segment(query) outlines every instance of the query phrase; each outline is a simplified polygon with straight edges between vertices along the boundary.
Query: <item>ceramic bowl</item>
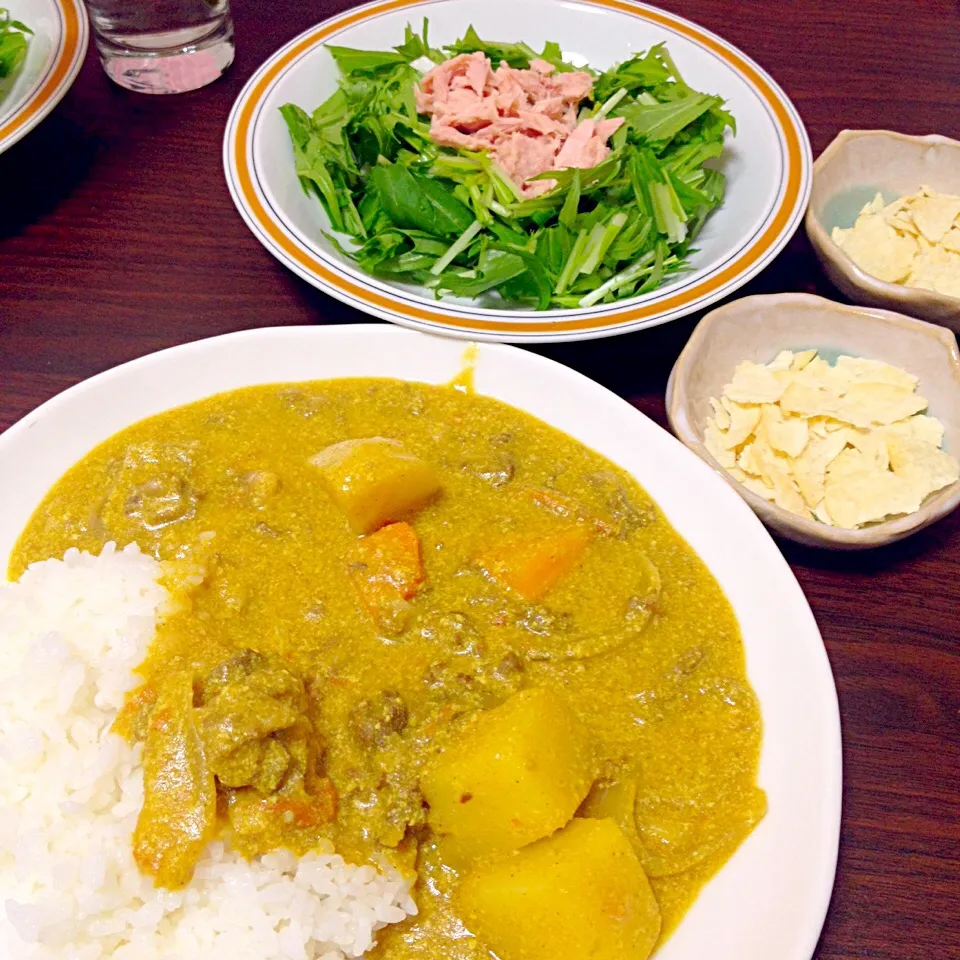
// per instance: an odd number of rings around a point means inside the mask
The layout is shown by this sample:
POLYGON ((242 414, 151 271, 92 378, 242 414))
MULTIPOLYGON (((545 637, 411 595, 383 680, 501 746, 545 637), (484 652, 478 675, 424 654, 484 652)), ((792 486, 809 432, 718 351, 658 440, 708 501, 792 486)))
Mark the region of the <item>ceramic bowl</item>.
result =
POLYGON ((960 503, 960 481, 929 496, 918 512, 854 530, 839 529, 795 515, 747 490, 724 470, 706 450, 702 432, 711 413, 709 397, 719 398, 737 364, 744 360, 769 363, 780 350, 817 348, 829 359, 841 353, 885 361, 920 377, 918 392, 929 400, 929 412, 945 425, 944 449, 956 457, 960 452, 960 356, 954 336, 941 327, 885 310, 845 306, 808 294, 782 294, 739 299, 707 314, 696 328, 673 368, 667 388, 667 414, 674 432, 683 443, 714 468, 774 532, 805 545, 840 550, 867 549, 900 540, 951 513, 960 503))
MULTIPOLYGON (((496 344, 480 344, 475 355, 475 389, 543 419, 633 473, 715 577, 739 621, 749 677, 764 716, 759 781, 768 796, 768 815, 706 887, 657 955, 658 960, 806 960, 813 954, 832 889, 840 823, 841 743, 836 693, 820 634, 799 585, 765 529, 748 509, 705 464, 624 400, 576 372, 530 352, 496 344)), ((383 376, 445 384, 464 367, 463 343, 380 324, 253 330, 180 346, 125 364, 74 387, 39 408, 0 437, 0 571, 23 525, 53 482, 79 458, 108 437, 140 419, 217 392, 260 383, 356 376, 383 376)))
POLYGON ((907 287, 879 280, 863 271, 830 238, 834 227, 852 227, 861 208, 880 191, 888 202, 927 185, 940 192, 960 194, 960 142, 939 135, 911 136, 883 130, 857 131, 844 130, 840 133, 815 162, 812 193, 805 219, 807 233, 829 278, 846 295, 856 302, 899 311, 960 331, 960 299, 927 290, 907 287))

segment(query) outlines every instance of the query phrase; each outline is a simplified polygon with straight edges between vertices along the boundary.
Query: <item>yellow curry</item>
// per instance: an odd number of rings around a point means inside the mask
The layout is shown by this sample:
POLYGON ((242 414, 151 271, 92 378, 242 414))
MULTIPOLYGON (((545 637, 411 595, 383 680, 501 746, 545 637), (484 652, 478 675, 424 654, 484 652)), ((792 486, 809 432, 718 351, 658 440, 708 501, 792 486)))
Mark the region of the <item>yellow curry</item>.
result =
POLYGON ((143 686, 132 695, 115 729, 144 743, 145 804, 132 841, 138 865, 166 887, 183 886, 208 839, 223 834, 247 857, 284 845, 300 854, 327 837, 346 859, 390 862, 416 872, 419 916, 383 931, 372 956, 386 960, 536 959, 564 955, 641 959, 674 928, 701 888, 763 816, 766 799, 755 783, 762 727, 734 614, 712 576, 632 478, 594 452, 525 413, 463 389, 370 379, 265 386, 233 391, 140 422, 102 444, 61 478, 37 510, 11 559, 11 578, 35 560, 132 541, 162 561, 173 598, 142 668, 143 686), (560 921, 558 890, 577 903, 560 921))

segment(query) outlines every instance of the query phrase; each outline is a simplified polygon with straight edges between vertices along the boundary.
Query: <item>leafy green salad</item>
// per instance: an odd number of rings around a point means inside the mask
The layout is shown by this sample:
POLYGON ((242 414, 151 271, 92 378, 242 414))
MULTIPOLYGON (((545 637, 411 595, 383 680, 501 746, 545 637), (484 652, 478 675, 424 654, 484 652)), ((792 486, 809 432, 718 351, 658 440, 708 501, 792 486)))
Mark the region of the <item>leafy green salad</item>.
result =
POLYGON ((495 292, 505 301, 532 309, 581 308, 627 299, 654 290, 670 275, 685 269, 696 237, 708 215, 723 201, 725 176, 706 164, 723 153, 725 132, 736 128, 720 97, 696 91, 684 81, 663 43, 603 72, 565 62, 559 45, 549 42, 539 54, 526 44, 483 41, 471 26, 461 40, 440 50, 430 47, 426 21, 420 34, 407 27, 404 42, 388 52, 327 46, 341 73, 337 91, 311 114, 291 103, 280 108, 291 135, 296 171, 305 190, 319 198, 333 229, 327 238, 370 275, 431 288, 438 298, 447 295, 474 298, 495 292), (574 106, 574 123, 622 118, 603 150, 606 156, 592 167, 552 169, 518 184, 488 151, 439 145, 431 135, 431 116, 418 112, 418 88, 427 69, 459 55, 480 52, 498 65, 556 76, 579 71, 589 74, 593 89, 574 106), (551 181, 546 192, 530 195, 538 180, 551 181))
POLYGON ((11 18, 8 9, 0 8, 0 97, 6 92, 19 71, 26 57, 28 44, 28 38, 33 32, 24 24, 11 18))

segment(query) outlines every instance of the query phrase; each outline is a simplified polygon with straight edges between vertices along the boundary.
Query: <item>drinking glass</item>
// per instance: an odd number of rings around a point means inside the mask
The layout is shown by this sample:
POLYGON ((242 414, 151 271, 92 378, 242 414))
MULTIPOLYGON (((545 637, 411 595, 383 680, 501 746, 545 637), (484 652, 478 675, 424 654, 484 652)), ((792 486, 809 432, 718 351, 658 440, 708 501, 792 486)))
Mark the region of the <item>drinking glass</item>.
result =
POLYGON ((134 91, 157 94, 185 92, 205 85, 217 79, 234 60, 233 25, 227 0, 87 0, 95 40, 106 74, 119 85, 134 91))

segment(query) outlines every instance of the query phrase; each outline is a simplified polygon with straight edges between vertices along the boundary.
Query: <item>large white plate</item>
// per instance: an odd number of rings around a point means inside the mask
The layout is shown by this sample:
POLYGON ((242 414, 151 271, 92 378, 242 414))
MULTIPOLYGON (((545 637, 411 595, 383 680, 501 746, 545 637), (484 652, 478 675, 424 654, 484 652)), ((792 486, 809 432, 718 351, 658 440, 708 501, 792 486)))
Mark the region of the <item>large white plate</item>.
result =
POLYGON ((378 0, 312 27, 269 58, 244 87, 230 115, 224 142, 225 173, 234 202, 253 233, 279 260, 312 285, 368 313, 409 326, 477 339, 502 340, 566 340, 610 335, 662 323, 700 309, 738 288, 767 265, 791 237, 806 207, 811 183, 810 146, 803 126, 790 100, 763 69, 721 38, 684 19, 643 4, 610 0, 378 0), (664 40, 683 77, 696 88, 724 96, 739 128, 723 162, 729 183, 724 205, 711 216, 698 240, 690 271, 675 277, 657 291, 628 301, 582 309, 538 311, 514 308, 501 301, 435 300, 429 290, 372 278, 340 254, 323 235, 330 225, 318 201, 304 193, 295 172, 289 137, 278 108, 289 101, 311 110, 335 91, 338 72, 325 43, 386 50, 401 41, 405 24, 429 17, 431 41, 438 44, 453 42, 472 23, 483 37, 525 41, 537 48, 552 38, 569 54, 602 69, 664 40))
POLYGON ((12 18, 21 21, 33 30, 26 59, 12 87, 0 100, 0 153, 19 140, 44 119, 70 88, 82 64, 88 42, 88 25, 85 11, 80 0, 0 0, 0 6, 9 10, 12 18))
MULTIPOLYGON (((769 798, 769 814, 702 894, 658 958, 669 960, 810 960, 823 921, 833 884, 840 822, 841 746, 837 699, 830 668, 815 621, 797 582, 765 529, 738 495, 700 459, 622 399, 567 367, 515 348, 483 344, 476 360, 476 389, 539 416, 630 471, 662 507, 672 524, 706 562, 733 605, 743 635, 749 677, 759 699, 765 725, 759 779, 769 798)), ((0 438, 0 561, 5 565, 14 541, 47 489, 90 448, 139 419, 217 392, 258 383, 350 376, 388 376, 436 383, 449 381, 462 365, 462 343, 384 326, 267 329, 233 334, 160 352, 106 372, 71 389, 38 408, 0 438)))

